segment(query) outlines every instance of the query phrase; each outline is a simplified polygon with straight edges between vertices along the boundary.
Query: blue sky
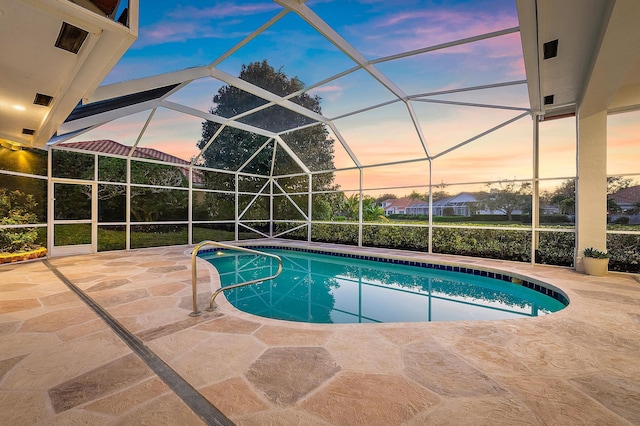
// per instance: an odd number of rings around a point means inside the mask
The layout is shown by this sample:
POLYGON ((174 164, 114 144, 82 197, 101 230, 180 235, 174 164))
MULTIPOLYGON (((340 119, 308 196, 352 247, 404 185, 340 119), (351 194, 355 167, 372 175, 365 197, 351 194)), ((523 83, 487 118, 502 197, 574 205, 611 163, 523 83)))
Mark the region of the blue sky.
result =
MULTIPOLYGON (((514 0, 431 1, 427 0, 309 0, 306 5, 370 61, 380 58, 517 26, 517 14, 514 0)), ((270 0, 237 1, 173 0, 140 0, 139 38, 103 82, 112 83, 211 63, 284 9, 270 0)), ((512 34, 378 64, 377 68, 408 94, 414 94, 525 79, 519 33, 512 34)), ((297 76, 308 86, 355 66, 354 62, 325 39, 294 12, 289 13, 216 67, 237 76, 242 64, 265 59, 290 76, 297 76)), ((336 125, 364 165, 412 159, 425 154, 403 104, 394 105, 336 121, 336 125)), ((443 157, 440 164, 465 166, 464 180, 469 182, 531 176, 530 160, 531 120, 526 117, 512 127, 443 157), (514 164, 507 171, 503 162, 514 164), (490 154, 497 148, 501 155, 490 154)), ((412 102, 433 155, 520 114, 515 112, 412 102)), ((313 93, 321 96, 323 113, 332 118, 353 110, 393 99, 393 95, 364 71, 360 70, 314 89, 313 93)), ((141 144, 163 150, 187 159, 194 154, 200 128, 198 119, 184 120, 174 113, 164 112, 154 118, 141 144)), ((437 98, 528 107, 526 85, 464 93, 437 98)), ((170 100, 206 110, 221 83, 211 79, 194 81, 170 100)), ((411 166, 381 168, 375 177, 369 178, 370 186, 402 184, 425 168, 424 163, 411 166)), ((109 125, 120 139, 135 140, 137 133, 130 119, 109 125)), ((453 171, 435 170, 438 181, 454 182, 461 179, 459 169, 453 171)), ((336 143, 336 167, 353 166, 342 148, 336 143)), ((142 113, 136 120, 143 123, 146 116, 142 113)))
MULTIPOLYGON (((514 0, 434 1, 412 0, 383 1, 369 0, 310 0, 307 5, 369 60, 518 25, 514 0)), ((110 74, 105 82, 112 82, 176 70, 188 67, 208 64, 278 13, 284 9, 271 0, 231 1, 184 0, 180 1, 156 0, 140 0, 139 38, 110 74)), ((242 63, 268 58, 275 67, 283 66, 286 74, 299 76, 307 85, 354 64, 294 14, 290 12, 286 17, 221 65, 225 71, 237 73, 242 63)), ((471 48, 459 47, 448 51, 448 56, 468 52, 471 48)), ((491 53, 493 57, 513 54, 509 51, 491 53)))

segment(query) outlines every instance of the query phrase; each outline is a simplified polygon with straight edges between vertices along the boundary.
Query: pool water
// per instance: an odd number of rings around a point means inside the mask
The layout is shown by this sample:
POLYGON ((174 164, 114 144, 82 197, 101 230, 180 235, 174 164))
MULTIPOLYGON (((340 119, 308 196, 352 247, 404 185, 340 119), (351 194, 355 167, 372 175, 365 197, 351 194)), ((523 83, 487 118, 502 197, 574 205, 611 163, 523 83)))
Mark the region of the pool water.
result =
MULTIPOLYGON (((496 279, 455 272, 313 253, 272 249, 259 249, 280 256, 283 262, 283 271, 277 279, 226 291, 224 295, 230 303, 240 310, 259 316, 284 320, 318 323, 419 322, 430 321, 490 320, 537 316, 551 313, 566 307, 563 303, 549 296, 523 286, 496 279)), ((200 255, 214 265, 220 275, 222 286, 273 275, 277 270, 277 262, 269 257, 224 250, 215 252, 205 252, 200 255)))

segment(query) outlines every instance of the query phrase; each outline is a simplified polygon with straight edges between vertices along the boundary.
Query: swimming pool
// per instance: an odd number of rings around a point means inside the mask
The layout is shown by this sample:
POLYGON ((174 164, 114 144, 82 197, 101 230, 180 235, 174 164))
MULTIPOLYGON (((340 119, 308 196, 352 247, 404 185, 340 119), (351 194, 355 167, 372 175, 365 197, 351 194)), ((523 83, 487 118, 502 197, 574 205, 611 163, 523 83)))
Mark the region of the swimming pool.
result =
MULTIPOLYGON (((307 250, 292 250, 251 247, 261 251, 277 254, 283 260, 283 272, 277 279, 227 291, 223 294, 231 304, 242 311, 268 318, 315 323, 417 322, 430 321, 489 320, 539 316, 558 311, 568 303, 564 295, 537 283, 513 278, 506 274, 456 266, 421 263, 347 255, 334 255, 307 250)), ((209 261, 219 272, 222 286, 269 276, 277 271, 277 261, 267 257, 226 250, 204 251, 199 256, 209 261)))

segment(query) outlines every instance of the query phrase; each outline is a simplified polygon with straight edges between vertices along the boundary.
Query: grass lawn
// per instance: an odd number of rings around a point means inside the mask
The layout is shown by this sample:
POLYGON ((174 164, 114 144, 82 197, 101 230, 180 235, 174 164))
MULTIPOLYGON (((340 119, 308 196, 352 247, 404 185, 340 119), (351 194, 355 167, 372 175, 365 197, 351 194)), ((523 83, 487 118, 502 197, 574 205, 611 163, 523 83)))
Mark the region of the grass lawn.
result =
MULTIPOLYGON (((131 235, 131 248, 141 248, 188 244, 188 232, 187 225, 159 225, 153 227, 153 232, 147 232, 132 230, 131 235)), ((55 246, 60 246, 91 242, 91 228, 85 224, 69 224, 56 228, 55 241, 55 246)), ((126 246, 126 235, 124 226, 98 226, 98 251, 124 250, 126 246)), ((234 241, 235 233, 231 231, 198 227, 194 227, 193 234, 193 242, 199 242, 204 240, 223 241, 234 241)), ((241 232, 239 237, 243 239, 255 237, 253 233, 241 232)), ((137 226, 142 227, 146 225, 132 225, 133 229, 137 226)))

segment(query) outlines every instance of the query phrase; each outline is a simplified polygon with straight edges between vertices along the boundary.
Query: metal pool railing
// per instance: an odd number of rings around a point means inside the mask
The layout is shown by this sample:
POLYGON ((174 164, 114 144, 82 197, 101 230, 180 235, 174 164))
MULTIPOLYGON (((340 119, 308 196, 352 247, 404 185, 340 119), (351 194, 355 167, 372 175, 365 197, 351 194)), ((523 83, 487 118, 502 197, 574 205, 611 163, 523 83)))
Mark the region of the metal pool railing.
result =
POLYGON ((225 244, 213 241, 203 241, 195 246, 192 252, 191 258, 193 310, 189 315, 193 317, 203 314, 198 310, 197 301, 197 269, 196 265, 197 255, 200 249, 206 245, 211 245, 231 250, 235 250, 264 256, 274 258, 278 263, 278 269, 274 275, 267 277, 238 283, 223 287, 222 286, 213 293, 210 299, 210 306, 205 310, 212 311, 215 309, 214 304, 216 296, 223 291, 258 283, 276 278, 282 272, 283 266, 281 258, 279 256, 272 254, 237 246, 225 244))

